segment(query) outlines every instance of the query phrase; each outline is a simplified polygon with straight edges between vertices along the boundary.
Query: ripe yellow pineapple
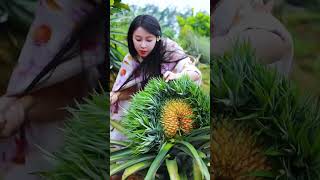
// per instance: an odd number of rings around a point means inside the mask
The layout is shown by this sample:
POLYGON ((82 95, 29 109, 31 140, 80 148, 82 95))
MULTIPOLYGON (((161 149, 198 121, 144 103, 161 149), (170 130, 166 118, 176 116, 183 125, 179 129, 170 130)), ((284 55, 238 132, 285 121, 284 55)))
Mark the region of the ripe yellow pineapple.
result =
POLYGON ((245 180, 256 180, 262 178, 256 177, 251 177, 245 176, 245 174, 256 171, 262 171, 269 170, 270 168, 267 163, 266 157, 262 153, 261 149, 257 144, 253 135, 249 132, 242 128, 238 127, 232 123, 228 120, 224 120, 221 124, 216 125, 213 131, 211 139, 211 177, 214 179, 222 179, 245 180))
POLYGON ((161 122, 164 129, 165 135, 170 138, 175 136, 179 130, 183 130, 181 131, 186 134, 190 133, 193 127, 192 122, 193 124, 192 116, 193 114, 192 109, 190 105, 184 101, 180 99, 174 99, 166 102, 162 110, 162 122, 161 122))

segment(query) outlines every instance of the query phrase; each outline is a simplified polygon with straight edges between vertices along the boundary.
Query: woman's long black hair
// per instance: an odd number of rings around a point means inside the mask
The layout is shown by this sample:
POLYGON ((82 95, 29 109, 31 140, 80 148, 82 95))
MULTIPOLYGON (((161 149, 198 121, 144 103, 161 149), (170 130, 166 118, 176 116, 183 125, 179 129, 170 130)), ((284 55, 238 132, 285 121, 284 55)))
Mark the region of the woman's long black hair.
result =
MULTIPOLYGON (((164 44, 161 39, 160 40, 156 42, 155 46, 148 56, 144 58, 139 67, 136 71, 140 71, 143 75, 142 87, 143 86, 144 86, 150 78, 155 77, 159 77, 161 74, 161 69, 160 67, 164 52, 164 44)), ((162 34, 160 25, 158 21, 155 17, 148 15, 138 15, 132 22, 129 28, 127 38, 129 52, 131 56, 135 59, 139 58, 138 57, 138 54, 134 46, 133 39, 133 34, 135 30, 139 27, 141 27, 147 31, 148 32, 156 36, 157 37, 161 37, 162 34)), ((131 74, 134 75, 135 73, 131 74)), ((130 79, 129 77, 128 80, 130 79)))
POLYGON ((134 46, 133 39, 133 34, 135 30, 139 27, 141 27, 161 40, 156 41, 155 47, 153 49, 147 57, 143 58, 143 60, 139 66, 123 84, 120 89, 131 80, 136 76, 134 75, 143 74, 143 80, 141 84, 142 89, 146 84, 148 80, 154 77, 161 77, 161 64, 164 62, 170 62, 166 60, 171 52, 166 51, 166 44, 161 37, 162 35, 161 28, 160 24, 156 18, 150 15, 138 15, 131 23, 128 32, 127 37, 128 47, 130 55, 136 60, 139 58, 138 54, 134 46))

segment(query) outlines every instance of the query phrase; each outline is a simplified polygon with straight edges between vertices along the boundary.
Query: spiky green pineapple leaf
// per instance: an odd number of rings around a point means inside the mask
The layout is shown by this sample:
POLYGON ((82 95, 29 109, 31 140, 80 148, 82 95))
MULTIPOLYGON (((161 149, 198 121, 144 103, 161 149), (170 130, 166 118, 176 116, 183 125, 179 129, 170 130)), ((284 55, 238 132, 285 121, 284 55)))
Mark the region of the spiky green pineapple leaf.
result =
POLYGON ((138 153, 145 153, 151 151, 158 151, 159 149, 166 140, 161 123, 161 110, 167 100, 174 99, 183 99, 191 106, 194 115, 193 120, 199 129, 200 128, 209 125, 210 118, 209 113, 209 96, 204 93, 198 85, 197 85, 186 76, 185 77, 166 83, 163 79, 157 78, 149 81, 144 90, 134 95, 132 99, 130 107, 126 113, 126 115, 122 122, 126 135, 131 142, 133 142, 132 146, 136 151, 138 153))
POLYGON ((107 110, 109 105, 107 93, 103 92, 101 94, 95 93, 89 98, 85 99, 82 103, 78 103, 75 108, 67 108, 73 116, 66 122, 66 126, 63 130, 65 133, 65 145, 60 151, 53 153, 51 158, 52 162, 55 166, 54 169, 46 172, 38 172, 39 175, 48 179, 72 180, 73 179, 106 179, 109 175, 109 132, 107 126, 108 115, 107 110))
POLYGON ((264 143, 267 149, 272 149, 273 154, 267 153, 279 178, 313 179, 320 179, 320 159, 318 146, 316 146, 320 132, 320 119, 319 102, 313 99, 299 93, 297 89, 292 82, 272 69, 260 64, 248 44, 234 46, 234 50, 220 57, 216 57, 212 62, 211 66, 213 70, 211 81, 211 92, 214 122, 218 121, 224 117, 230 117, 237 119, 237 123, 242 123, 248 125, 253 129, 255 129, 258 136, 264 143))
POLYGON ((209 97, 195 84, 186 76, 186 77, 166 83, 163 79, 152 79, 143 90, 133 96, 130 107, 126 113, 125 118, 121 121, 122 125, 126 131, 125 134, 132 144, 124 148, 133 150, 136 154, 125 155, 126 157, 121 156, 122 151, 127 151, 121 149, 113 151, 110 159, 121 158, 129 158, 125 160, 117 160, 113 161, 118 166, 111 166, 112 172, 116 170, 119 172, 119 168, 125 169, 140 163, 134 160, 138 160, 137 157, 143 156, 155 155, 155 159, 152 159, 150 167, 144 171, 139 173, 145 174, 146 178, 169 178, 170 174, 163 161, 169 157, 175 159, 180 173, 184 174, 182 178, 193 178, 193 158, 202 167, 201 173, 205 174, 208 180, 208 169, 205 163, 209 161, 210 155, 209 151, 210 147, 208 138, 210 133, 209 120, 210 120, 209 107, 209 97), (197 124, 190 134, 182 135, 178 135, 172 138, 166 138, 163 131, 161 121, 161 114, 162 108, 167 101, 173 99, 180 99, 184 100, 190 104, 195 115, 193 120, 197 124), (133 164, 124 167, 126 162, 131 162, 133 160, 133 164), (176 145, 176 141, 187 143, 187 146, 182 143, 176 145), (187 169, 185 174, 183 168, 187 169))

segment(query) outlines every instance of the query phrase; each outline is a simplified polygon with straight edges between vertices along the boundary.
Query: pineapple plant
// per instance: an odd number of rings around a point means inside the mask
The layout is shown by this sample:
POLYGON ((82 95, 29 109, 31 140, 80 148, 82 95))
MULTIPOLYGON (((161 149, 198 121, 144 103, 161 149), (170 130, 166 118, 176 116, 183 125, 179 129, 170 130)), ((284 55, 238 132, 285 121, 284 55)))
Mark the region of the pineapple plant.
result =
POLYGON ((52 170, 41 172, 33 172, 36 174, 46 179, 63 180, 94 179, 105 179, 109 178, 109 164, 108 166, 110 152, 109 145, 109 132, 107 127, 107 123, 109 118, 106 109, 108 109, 109 103, 109 97, 105 91, 100 93, 94 92, 90 98, 86 98, 81 104, 77 102, 77 106, 73 108, 67 108, 72 115, 71 119, 68 120, 64 129, 65 135, 65 144, 60 151, 53 153, 48 153, 46 150, 39 147, 49 159, 49 163, 55 164, 52 170))
MULTIPOLYGON (((250 131, 259 144, 258 150, 255 146, 248 146, 248 142, 239 144, 235 140, 234 145, 237 149, 248 147, 252 150, 260 153, 263 158, 260 161, 268 163, 260 167, 258 172, 248 166, 241 166, 244 172, 247 172, 248 176, 252 177, 268 179, 302 179, 307 180, 320 179, 320 146, 319 142, 320 132, 320 118, 319 103, 316 98, 311 98, 302 94, 290 80, 277 73, 276 71, 258 63, 253 51, 248 44, 237 44, 233 50, 220 57, 215 57, 211 64, 211 68, 213 71, 211 78, 211 94, 212 118, 211 125, 213 128, 216 124, 227 120, 245 127, 250 131)), ((219 128, 215 130, 211 139, 211 145, 217 149, 213 151, 211 156, 216 157, 225 146, 230 146, 231 141, 220 146, 215 145, 217 139, 222 138, 219 128)), ((218 179, 219 174, 225 174, 224 170, 219 167, 225 159, 216 159, 211 166, 211 172, 214 179, 218 179)), ((241 179, 241 176, 233 172, 234 179, 241 179)), ((235 132, 240 130, 234 127, 235 132)), ((257 158, 253 154, 251 158, 257 158)))
POLYGON ((115 121, 111 120, 111 124, 121 130, 127 137, 128 141, 117 141, 111 140, 111 146, 117 146, 118 148, 112 150, 110 158, 110 176, 124 172, 121 179, 126 179, 130 174, 139 173, 143 175, 145 179, 210 179, 210 174, 208 169, 210 164, 210 144, 209 146, 210 131, 209 96, 205 94, 202 90, 186 76, 179 79, 166 83, 163 79, 157 78, 150 80, 144 90, 139 92, 133 96, 130 107, 127 111, 126 115, 119 125, 115 121))

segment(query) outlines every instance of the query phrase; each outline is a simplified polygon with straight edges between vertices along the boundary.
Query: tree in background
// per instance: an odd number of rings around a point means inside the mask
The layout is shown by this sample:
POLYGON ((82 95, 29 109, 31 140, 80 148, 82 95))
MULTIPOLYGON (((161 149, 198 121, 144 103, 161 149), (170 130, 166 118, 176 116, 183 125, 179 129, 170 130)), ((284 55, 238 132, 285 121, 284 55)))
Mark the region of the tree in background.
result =
POLYGON ((126 31, 124 27, 129 21, 127 15, 126 17, 126 13, 131 10, 130 9, 126 4, 121 3, 121 0, 115 0, 117 1, 110 0, 110 57, 110 70, 115 70, 116 72, 119 68, 122 60, 125 55, 125 53, 123 49, 128 47, 127 46, 125 41, 126 35, 126 31))
POLYGON ((210 15, 204 12, 199 12, 194 15, 193 9, 191 10, 192 14, 186 18, 181 16, 177 16, 177 20, 182 31, 185 29, 191 30, 197 34, 201 36, 210 36, 210 15))
POLYGON ((179 40, 180 45, 190 54, 196 57, 200 56, 200 62, 208 64, 210 60, 210 17, 208 13, 203 12, 199 12, 194 15, 193 9, 191 10, 192 14, 191 15, 187 17, 177 16, 177 20, 180 27, 179 40))
POLYGON ((168 38, 176 40, 178 37, 179 32, 179 28, 180 28, 176 18, 174 17, 179 16, 185 18, 192 15, 192 11, 187 10, 183 12, 177 11, 176 7, 168 7, 162 10, 157 6, 150 4, 147 5, 143 7, 140 7, 133 5, 131 9, 132 9, 133 15, 134 17, 141 14, 149 14, 157 18, 161 26, 163 35, 168 38))

